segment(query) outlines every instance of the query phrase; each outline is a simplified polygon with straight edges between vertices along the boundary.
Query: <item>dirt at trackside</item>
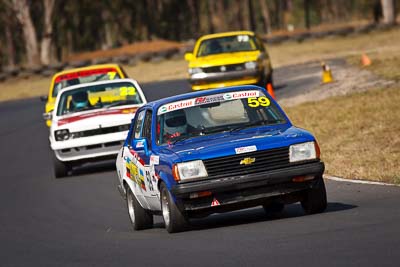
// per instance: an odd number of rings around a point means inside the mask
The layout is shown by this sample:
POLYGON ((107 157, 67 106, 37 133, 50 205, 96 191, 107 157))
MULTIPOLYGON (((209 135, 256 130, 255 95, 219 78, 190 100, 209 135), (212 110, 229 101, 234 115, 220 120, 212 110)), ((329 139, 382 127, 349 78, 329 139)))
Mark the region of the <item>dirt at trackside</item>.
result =
MULTIPOLYGON (((284 106, 294 106, 306 102, 317 101, 334 96, 346 95, 352 93, 366 91, 372 89, 380 89, 393 86, 396 82, 392 80, 387 80, 376 75, 368 70, 368 67, 361 68, 347 64, 339 67, 334 65, 331 70, 332 76, 334 81, 330 83, 322 83, 322 82, 313 88, 311 88, 308 92, 291 97, 286 97, 277 101, 284 106)), ((322 69, 320 74, 322 77, 322 69)))
POLYGON ((175 49, 180 49, 184 48, 186 44, 181 43, 172 41, 162 40, 155 40, 150 42, 139 42, 130 44, 117 48, 105 50, 101 50, 89 52, 84 52, 70 55, 66 60, 67 61, 87 60, 91 60, 99 58, 110 58, 115 56, 132 55, 136 55, 141 53, 150 52, 157 52, 162 50, 175 49))

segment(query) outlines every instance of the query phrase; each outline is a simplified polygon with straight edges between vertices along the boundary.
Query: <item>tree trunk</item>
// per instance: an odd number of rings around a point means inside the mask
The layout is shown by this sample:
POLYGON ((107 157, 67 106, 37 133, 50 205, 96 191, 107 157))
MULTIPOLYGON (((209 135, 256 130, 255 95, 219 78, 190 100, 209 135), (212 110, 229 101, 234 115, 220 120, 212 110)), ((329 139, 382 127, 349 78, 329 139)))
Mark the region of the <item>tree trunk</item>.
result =
POLYGON ((195 37, 198 37, 200 29, 200 22, 198 10, 198 7, 195 0, 187 0, 187 4, 189 8, 191 17, 190 19, 191 21, 191 30, 193 34, 194 32, 195 37))
POLYGON ((292 8, 293 8, 292 0, 287 0, 283 1, 283 18, 284 28, 288 30, 293 30, 293 27, 292 22, 293 18, 292 12, 293 12, 292 8))
POLYGON ((212 0, 208 0, 207 6, 207 10, 209 26, 209 32, 211 33, 215 33, 216 30, 214 22, 213 17, 215 17, 215 12, 213 3, 215 2, 212 0))
POLYGON ((101 46, 102 49, 105 50, 112 48, 114 45, 112 33, 111 16, 110 12, 107 8, 103 9, 101 13, 102 23, 104 27, 104 37, 103 42, 101 46))
POLYGON ((16 63, 15 56, 15 49, 12 32, 10 23, 9 21, 5 23, 5 27, 6 45, 7 59, 7 63, 8 67, 12 68, 15 67, 16 63))
POLYGON ((264 32, 268 34, 271 34, 271 22, 269 13, 269 9, 267 5, 265 0, 259 0, 261 11, 263 22, 264 28, 264 32))
MULTIPOLYGON (((14 68, 16 64, 16 51, 13 33, 13 31, 15 31, 16 26, 15 28, 13 17, 14 15, 11 8, 6 8, 2 10, 0 10, 0 23, 5 26, 4 27, 4 34, 5 42, 4 47, 3 49, 2 44, 0 44, 1 52, 7 58, 7 62, 6 63, 9 68, 14 68)), ((0 59, 0 67, 3 62, 2 63, 0 59)))
POLYGON ((25 42, 25 46, 27 58, 27 62, 28 66, 35 66, 40 65, 40 61, 39 48, 37 39, 36 34, 36 30, 33 24, 30 13, 30 8, 28 4, 27 0, 12 0, 14 11, 16 14, 16 16, 21 25, 25 42))
POLYGON ((210 15, 210 21, 212 26, 213 32, 220 32, 225 30, 225 29, 224 10, 223 1, 221 1, 209 0, 208 3, 210 15))
POLYGON ((216 1, 216 15, 218 15, 214 18, 216 26, 217 31, 223 32, 221 31, 226 31, 227 27, 225 17, 225 11, 224 2, 222 1, 216 1))
POLYGON ((236 0, 235 4, 237 8, 237 19, 239 30, 241 30, 245 29, 245 23, 248 21, 243 18, 245 17, 242 6, 242 0, 236 0))
POLYGON ((395 24, 395 15, 394 0, 381 0, 383 15, 383 22, 386 24, 395 24))
POLYGON ((247 1, 245 1, 239 0, 240 4, 240 15, 242 23, 242 30, 250 30, 251 28, 250 21, 249 16, 250 18, 249 9, 249 5, 247 1))
POLYGON ((255 31, 256 30, 256 26, 254 14, 255 14, 253 6, 253 4, 252 0, 248 0, 247 2, 248 6, 248 15, 250 27, 251 31, 255 31))
POLYGON ((144 19, 147 29, 147 40, 151 40, 155 38, 157 36, 156 23, 156 17, 160 14, 154 14, 155 12, 154 6, 154 1, 150 1, 146 0, 144 2, 144 8, 145 10, 144 15, 145 13, 144 19))
POLYGON ((305 25, 307 30, 311 29, 310 28, 310 1, 308 0, 304 0, 304 7, 305 21, 305 25))
POLYGON ((43 33, 41 43, 41 60, 42 64, 47 65, 49 65, 51 60, 51 49, 52 43, 53 25, 52 20, 54 8, 55 0, 43 0, 44 8, 44 22, 43 33))

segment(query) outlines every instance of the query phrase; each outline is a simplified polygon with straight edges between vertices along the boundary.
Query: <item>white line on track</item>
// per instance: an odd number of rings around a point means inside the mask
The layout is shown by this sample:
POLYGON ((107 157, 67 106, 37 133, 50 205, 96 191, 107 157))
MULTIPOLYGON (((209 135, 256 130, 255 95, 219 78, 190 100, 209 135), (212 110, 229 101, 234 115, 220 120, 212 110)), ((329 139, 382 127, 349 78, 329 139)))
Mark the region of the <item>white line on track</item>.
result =
POLYGON ((324 178, 327 179, 342 182, 346 182, 362 184, 375 185, 392 186, 400 186, 396 184, 385 183, 381 182, 377 182, 361 180, 347 179, 339 177, 332 176, 326 175, 324 175, 324 178))

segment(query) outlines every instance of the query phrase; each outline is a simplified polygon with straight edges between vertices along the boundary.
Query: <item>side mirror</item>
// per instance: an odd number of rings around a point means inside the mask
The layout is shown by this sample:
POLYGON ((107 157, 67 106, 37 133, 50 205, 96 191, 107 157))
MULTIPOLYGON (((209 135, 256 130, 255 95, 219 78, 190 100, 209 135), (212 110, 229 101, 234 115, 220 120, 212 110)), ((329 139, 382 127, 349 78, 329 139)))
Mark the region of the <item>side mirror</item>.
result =
POLYGON ((135 151, 144 151, 146 155, 149 155, 148 147, 148 143, 146 138, 141 138, 139 139, 133 139, 133 143, 131 145, 135 151))
POLYGON ((48 96, 46 95, 42 96, 40 96, 40 100, 43 102, 46 102, 48 100, 48 96))
POLYGON ((49 113, 43 113, 42 115, 43 119, 47 121, 48 120, 52 120, 52 112, 47 112, 49 113))
POLYGON ((185 53, 184 57, 186 61, 191 61, 192 60, 194 56, 193 57, 193 53, 185 53))

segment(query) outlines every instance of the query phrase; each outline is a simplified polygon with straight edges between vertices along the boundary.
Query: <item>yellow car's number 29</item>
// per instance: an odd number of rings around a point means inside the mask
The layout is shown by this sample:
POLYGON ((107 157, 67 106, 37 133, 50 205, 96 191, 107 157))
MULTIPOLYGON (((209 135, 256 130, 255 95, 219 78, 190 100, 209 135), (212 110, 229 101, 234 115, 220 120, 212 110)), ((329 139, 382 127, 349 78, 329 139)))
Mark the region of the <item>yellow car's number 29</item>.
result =
POLYGON ((270 105, 270 100, 266 97, 257 97, 259 98, 254 97, 250 97, 249 99, 248 97, 248 106, 254 108, 260 106, 260 105, 266 107, 270 105))
POLYGON ((136 89, 133 87, 121 87, 120 90, 120 95, 123 96, 135 95, 136 93, 136 89))

